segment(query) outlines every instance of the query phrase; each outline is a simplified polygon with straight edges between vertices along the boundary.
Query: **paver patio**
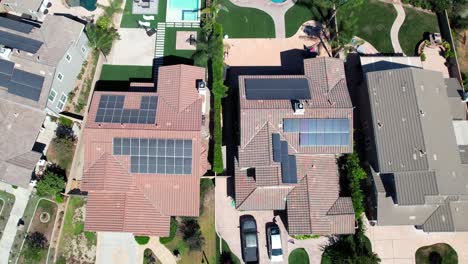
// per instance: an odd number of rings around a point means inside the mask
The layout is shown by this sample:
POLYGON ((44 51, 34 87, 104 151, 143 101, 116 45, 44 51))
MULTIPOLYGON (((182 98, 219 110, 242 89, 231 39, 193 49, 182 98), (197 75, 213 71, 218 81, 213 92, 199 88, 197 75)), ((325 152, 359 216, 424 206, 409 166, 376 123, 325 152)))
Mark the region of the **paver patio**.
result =
POLYGON ((446 61, 446 59, 441 55, 441 51, 439 47, 424 47, 424 52, 426 56, 426 60, 422 62, 423 68, 423 69, 437 71, 442 73, 444 78, 450 78, 447 66, 445 65, 446 61))
POLYGON ((106 64, 119 65, 151 66, 153 62, 155 47, 156 35, 149 37, 146 33, 144 29, 138 28, 119 28, 120 39, 116 41, 113 45, 112 51, 108 57, 106 64))
POLYGON ((415 253, 417 249, 421 247, 438 243, 446 243, 454 248, 458 255, 459 263, 468 263, 468 252, 466 249, 466 245, 468 245, 468 232, 433 233, 426 233, 411 226, 370 226, 366 218, 365 220, 366 228, 366 236, 368 236, 372 244, 372 248, 379 256, 382 260, 381 264, 401 264, 406 263, 411 264, 415 264, 415 253))

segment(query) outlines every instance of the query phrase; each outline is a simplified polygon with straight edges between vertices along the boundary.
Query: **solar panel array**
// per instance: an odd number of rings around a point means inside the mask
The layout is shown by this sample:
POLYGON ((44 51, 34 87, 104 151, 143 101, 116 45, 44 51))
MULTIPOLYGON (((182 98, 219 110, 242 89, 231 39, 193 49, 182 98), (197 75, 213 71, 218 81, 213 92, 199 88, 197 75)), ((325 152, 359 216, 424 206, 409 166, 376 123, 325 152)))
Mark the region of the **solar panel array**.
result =
POLYGON ((288 143, 285 141, 280 141, 280 134, 272 133, 273 157, 274 162, 281 162, 282 183, 297 183, 297 169, 296 156, 288 154, 288 143))
POLYGON ((192 174, 192 140, 166 139, 132 138, 113 138, 113 155, 130 155, 130 173, 173 174, 192 174))
POLYGON ((3 17, 0 16, 0 27, 8 28, 9 29, 24 33, 30 33, 34 27, 34 26, 29 24, 14 20, 3 17))
POLYGON ((0 60, 0 86, 7 88, 9 93, 23 97, 34 101, 38 101, 40 97, 44 80, 44 76, 37 75, 24 71, 14 68, 14 63, 4 60, 0 60))
POLYGON ((284 132, 299 133, 299 144, 303 146, 348 146, 350 143, 350 121, 347 119, 285 119, 283 125, 284 132))
POLYGON ((0 44, 1 44, 7 47, 14 48, 24 51, 32 53, 36 53, 40 48, 42 46, 43 42, 14 34, 0 30, 0 44))
POLYGON ((104 123, 119 123, 142 124, 155 124, 156 118, 156 113, 158 97, 156 96, 142 96, 141 98, 140 109, 125 109, 124 106, 125 96, 121 95, 101 95, 95 120, 95 122, 104 123))
POLYGON ((246 98, 250 100, 286 100, 307 99, 311 99, 311 97, 308 79, 304 78, 274 78, 268 79, 264 78, 260 79, 254 78, 256 79, 245 79, 246 98))

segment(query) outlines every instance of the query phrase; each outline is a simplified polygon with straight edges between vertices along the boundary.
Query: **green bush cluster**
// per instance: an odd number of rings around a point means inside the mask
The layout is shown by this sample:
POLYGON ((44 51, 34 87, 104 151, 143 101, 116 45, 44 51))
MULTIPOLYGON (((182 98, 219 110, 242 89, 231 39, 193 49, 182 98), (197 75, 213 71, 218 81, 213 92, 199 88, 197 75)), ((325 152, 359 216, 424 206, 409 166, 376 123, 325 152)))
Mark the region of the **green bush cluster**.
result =
POLYGON ((168 244, 169 243, 175 238, 177 231, 178 226, 178 222, 176 218, 175 217, 171 217, 170 224, 170 232, 169 237, 159 237, 160 243, 164 244, 168 244))
POLYGON ((344 174, 347 179, 349 186, 348 187, 350 191, 354 209, 357 220, 365 212, 364 203, 363 205, 364 195, 361 188, 361 182, 367 177, 367 173, 365 171, 360 165, 358 153, 354 152, 345 156, 344 170, 344 174))
POLYGON ((290 236, 293 237, 295 239, 299 240, 314 239, 320 238, 320 235, 315 235, 312 234, 308 235, 294 235, 290 236))
POLYGON ((73 125, 73 121, 71 119, 61 116, 59 118, 59 125, 61 125, 68 128, 72 128, 73 125))
POLYGON ((134 238, 136 242, 140 245, 144 245, 148 243, 150 239, 148 236, 135 236, 134 238))
POLYGON ((64 176, 59 175, 55 173, 48 171, 46 171, 44 175, 38 182, 36 186, 37 190, 37 194, 40 196, 47 197, 52 197, 56 198, 57 195, 61 195, 59 194, 64 190, 65 186, 65 181, 64 176))

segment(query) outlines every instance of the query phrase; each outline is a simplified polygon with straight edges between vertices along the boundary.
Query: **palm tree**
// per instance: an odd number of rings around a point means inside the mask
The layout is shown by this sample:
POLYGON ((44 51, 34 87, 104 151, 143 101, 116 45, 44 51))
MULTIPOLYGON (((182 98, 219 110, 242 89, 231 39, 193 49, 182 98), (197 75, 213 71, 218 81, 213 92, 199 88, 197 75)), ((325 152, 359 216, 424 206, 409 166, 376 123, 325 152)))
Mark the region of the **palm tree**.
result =
POLYGON ((86 27, 86 32, 89 42, 89 46, 95 50, 102 52, 104 56, 109 54, 112 47, 114 41, 120 38, 120 37, 117 31, 113 29, 103 29, 93 24, 88 24, 86 27))
POLYGON ((218 1, 214 0, 210 6, 205 8, 201 10, 201 14, 204 14, 209 15, 213 18, 217 18, 216 17, 221 10, 226 11, 224 12, 229 12, 228 8, 225 6, 221 4, 220 4, 216 2, 218 1))
POLYGON ((104 14, 109 17, 112 18, 114 14, 123 12, 123 9, 121 8, 123 1, 121 0, 108 0, 109 5, 107 6, 99 4, 96 5, 104 10, 104 14))

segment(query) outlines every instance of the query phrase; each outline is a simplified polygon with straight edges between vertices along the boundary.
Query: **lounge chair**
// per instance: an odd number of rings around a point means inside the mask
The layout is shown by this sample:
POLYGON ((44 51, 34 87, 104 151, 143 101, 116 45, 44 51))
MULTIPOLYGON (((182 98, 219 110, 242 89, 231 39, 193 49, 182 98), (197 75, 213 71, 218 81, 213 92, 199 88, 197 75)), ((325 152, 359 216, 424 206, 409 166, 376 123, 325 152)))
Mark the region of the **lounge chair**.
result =
POLYGON ((138 23, 140 26, 145 27, 150 27, 151 25, 151 23, 150 22, 146 22, 139 20, 138 23))
POLYGON ((143 15, 143 19, 147 21, 153 21, 155 18, 155 16, 151 15, 143 15))

